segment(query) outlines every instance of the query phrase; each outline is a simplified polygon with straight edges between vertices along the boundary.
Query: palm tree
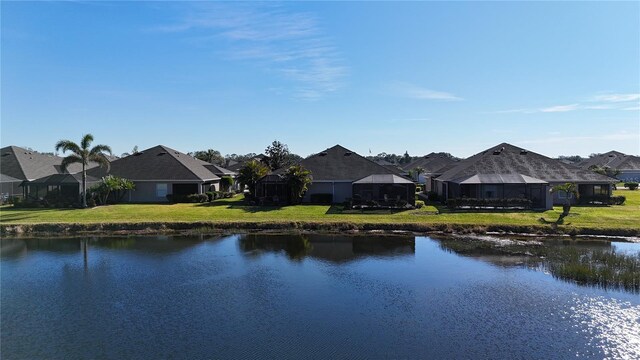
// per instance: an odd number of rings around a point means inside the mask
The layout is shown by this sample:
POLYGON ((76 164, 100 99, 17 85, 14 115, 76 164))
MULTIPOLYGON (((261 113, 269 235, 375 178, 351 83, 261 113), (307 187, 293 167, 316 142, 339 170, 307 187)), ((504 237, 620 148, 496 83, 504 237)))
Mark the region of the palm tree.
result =
POLYGON ((62 171, 65 171, 70 164, 77 163, 82 163, 82 207, 87 208, 86 195, 86 167, 90 162, 94 162, 108 169, 110 163, 105 153, 111 154, 112 152, 110 147, 106 145, 97 145, 92 148, 90 148, 91 143, 94 139, 91 134, 87 134, 82 137, 80 145, 77 144, 69 140, 61 140, 57 142, 55 147, 56 151, 62 150, 63 153, 68 151, 72 153, 65 157, 62 161, 61 165, 62 171))
POLYGON ((415 167, 411 172, 412 175, 415 176, 416 182, 420 183, 420 175, 424 173, 425 173, 425 169, 421 167, 415 167))

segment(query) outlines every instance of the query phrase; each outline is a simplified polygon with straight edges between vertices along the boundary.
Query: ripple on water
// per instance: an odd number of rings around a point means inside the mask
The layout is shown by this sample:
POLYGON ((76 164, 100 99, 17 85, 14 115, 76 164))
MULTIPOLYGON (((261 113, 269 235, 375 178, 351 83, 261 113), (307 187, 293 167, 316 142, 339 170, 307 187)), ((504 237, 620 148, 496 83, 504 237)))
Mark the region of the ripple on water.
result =
POLYGON ((640 306, 627 302, 601 297, 576 297, 574 301, 576 305, 571 308, 572 312, 571 317, 576 323, 575 327, 580 328, 587 333, 592 345, 600 349, 606 357, 618 359, 640 359, 640 306))

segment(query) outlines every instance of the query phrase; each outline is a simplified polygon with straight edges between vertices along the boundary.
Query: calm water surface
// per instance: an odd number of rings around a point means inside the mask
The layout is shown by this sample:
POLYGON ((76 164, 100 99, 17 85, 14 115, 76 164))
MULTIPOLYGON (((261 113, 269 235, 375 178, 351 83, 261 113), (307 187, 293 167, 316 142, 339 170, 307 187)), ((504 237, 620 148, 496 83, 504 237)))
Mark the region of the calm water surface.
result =
MULTIPOLYGON (((447 250, 438 241, 423 237, 374 237, 241 235, 224 237, 158 237, 3 240, 0 267, 1 354, 4 359, 35 358, 377 358, 591 358, 640 358, 640 295, 627 292, 602 290, 557 280, 543 271, 524 268, 494 257, 466 257, 447 250), (87 259, 82 248, 87 241, 87 259)), ((599 244, 614 251, 635 252, 640 245, 599 244)))

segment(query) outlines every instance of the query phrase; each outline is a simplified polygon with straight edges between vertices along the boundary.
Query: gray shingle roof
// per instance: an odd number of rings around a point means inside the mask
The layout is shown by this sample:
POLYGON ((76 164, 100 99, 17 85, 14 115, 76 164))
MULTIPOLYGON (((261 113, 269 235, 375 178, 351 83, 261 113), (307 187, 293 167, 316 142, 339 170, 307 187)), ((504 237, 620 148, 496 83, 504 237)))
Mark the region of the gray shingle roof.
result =
MULTIPOLYGON (((135 181, 154 180, 195 181, 216 180, 220 178, 211 172, 206 166, 210 164, 173 149, 161 145, 153 147, 125 157, 112 162, 110 167, 109 174, 135 181)), ((101 177, 106 175, 106 171, 99 169, 91 169, 88 174, 97 177, 101 177)))
POLYGON ((615 151, 609 151, 609 152, 592 157, 583 161, 578 164, 579 168, 588 169, 592 166, 608 167, 613 169, 626 170, 640 170, 640 156, 629 155, 615 151))
POLYGON ((476 174, 460 181, 459 184, 547 184, 546 181, 520 174, 476 174))
POLYGON ((413 184, 413 182, 405 178, 392 174, 373 174, 353 182, 353 184, 413 184))
MULTIPOLYGON (((387 168, 361 156, 354 152, 339 145, 336 145, 317 154, 311 155, 298 163, 311 172, 312 177, 314 181, 348 181, 352 182, 373 174, 398 174, 397 172, 387 168)), ((287 169, 278 169, 273 173, 278 174, 284 173, 287 169)))
MULTIPOLYGON (((44 177, 28 182, 30 184, 51 185, 74 184, 80 184, 82 181, 82 173, 75 173, 73 174, 55 174, 44 177)), ((91 184, 96 183, 100 181, 100 179, 87 175, 87 184, 91 184)))
POLYGON ((230 170, 214 164, 207 163, 205 162, 204 166, 210 171, 214 174, 220 177, 225 176, 235 176, 236 172, 230 170))
POLYGON ((604 183, 617 181, 616 179, 579 168, 509 144, 503 143, 479 153, 465 160, 460 161, 457 165, 445 172, 436 179, 440 181, 462 182, 472 176, 482 174, 486 175, 497 174, 515 174, 524 175, 552 183, 565 182, 581 183, 596 182, 604 183))
MULTIPOLYGON (((43 154, 30 150, 15 146, 8 146, 0 149, 0 172, 5 175, 21 180, 33 180, 54 174, 63 173, 60 167, 63 157, 52 155, 43 154)), ((82 164, 72 164, 67 167, 66 173, 77 173, 82 171, 82 164)), ((87 170, 98 166, 94 163, 90 163, 87 170)))
MULTIPOLYGON (((21 180, 32 180, 57 173, 61 173, 60 165, 63 158, 58 156, 43 154, 30 150, 15 146, 8 146, 0 149, 0 172, 5 175, 21 180)), ((82 168, 80 164, 71 164, 67 169, 68 173, 80 172, 82 168)), ((92 164, 87 168, 95 167, 97 164, 92 164)))
POLYGON ((439 170, 448 165, 453 164, 459 162, 453 159, 443 154, 433 152, 418 159, 402 167, 408 171, 420 167, 424 169, 428 173, 438 173, 438 169, 439 170))

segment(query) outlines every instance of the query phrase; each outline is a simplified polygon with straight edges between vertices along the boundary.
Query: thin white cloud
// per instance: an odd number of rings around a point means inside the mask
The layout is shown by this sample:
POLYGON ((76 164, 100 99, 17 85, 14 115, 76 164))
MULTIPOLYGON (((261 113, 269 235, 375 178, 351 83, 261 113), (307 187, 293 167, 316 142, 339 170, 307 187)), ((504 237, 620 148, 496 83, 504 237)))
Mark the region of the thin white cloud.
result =
POLYGON ((434 90, 422 87, 407 83, 399 83, 401 82, 392 84, 393 91, 402 96, 411 98, 415 99, 426 100, 449 101, 459 101, 464 99, 451 93, 447 92, 434 90))
POLYGON ((631 93, 623 94, 617 93, 619 94, 610 93, 612 94, 603 94, 597 95, 593 97, 593 101, 598 102, 605 102, 614 103, 623 102, 636 101, 640 100, 640 93, 631 93))
POLYGON ((542 112, 565 112, 574 111, 580 109, 579 104, 571 104, 569 105, 560 105, 543 108, 538 111, 542 112))
POLYGON ((322 29, 316 16, 310 13, 291 11, 281 6, 273 4, 264 4, 260 6, 237 3, 196 3, 180 23, 154 28, 155 31, 170 32, 183 32, 205 44, 213 40, 223 40, 228 42, 230 49, 223 54, 231 60, 253 61, 261 63, 274 73, 279 74, 293 83, 293 96, 305 99, 318 99, 342 87, 347 70, 338 51, 322 29))
POLYGON ((558 105, 540 108, 520 108, 501 110, 490 112, 495 114, 516 113, 528 114, 539 113, 548 113, 565 112, 581 110, 621 110, 634 111, 640 108, 637 106, 629 106, 633 103, 637 103, 640 99, 640 94, 632 93, 625 94, 619 93, 606 93, 593 96, 581 103, 577 103, 566 105, 558 105))
POLYGON ((630 107, 624 108, 621 110, 630 111, 640 111, 640 106, 634 106, 636 107, 630 107))

